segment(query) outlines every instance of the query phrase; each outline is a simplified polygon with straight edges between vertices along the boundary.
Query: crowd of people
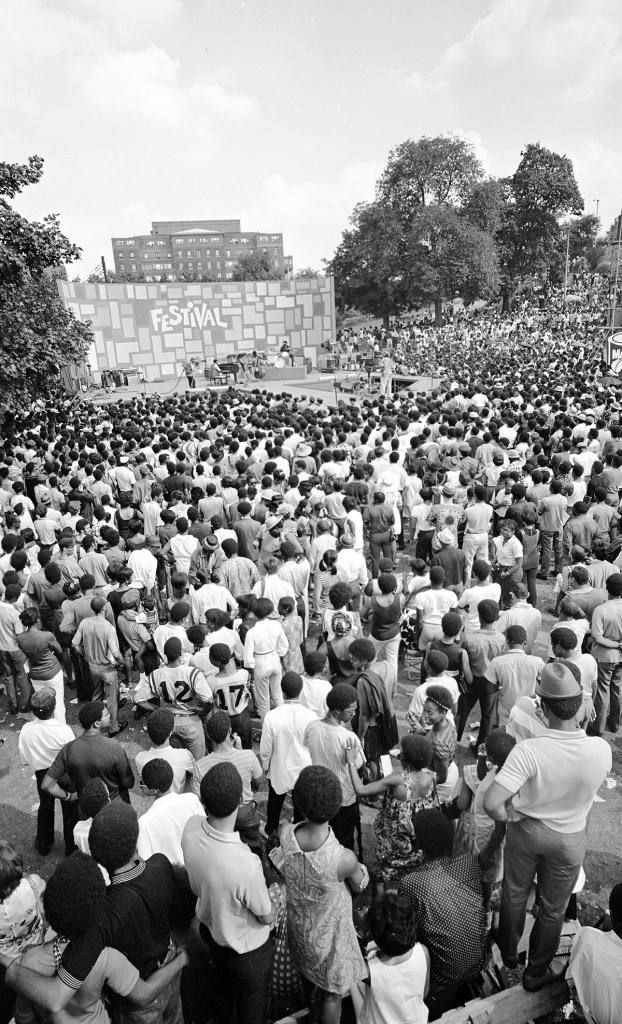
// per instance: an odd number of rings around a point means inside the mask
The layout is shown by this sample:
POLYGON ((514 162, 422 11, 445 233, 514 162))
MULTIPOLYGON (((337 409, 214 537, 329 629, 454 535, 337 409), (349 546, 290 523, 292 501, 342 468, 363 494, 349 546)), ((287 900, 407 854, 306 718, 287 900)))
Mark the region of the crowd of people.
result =
MULTIPOLYGON (((479 992, 493 939, 508 970, 516 970, 533 885, 538 904, 521 985, 536 992, 566 970, 556 955, 565 917, 576 917, 591 803, 613 766, 609 736, 620 730, 622 665, 622 424, 622 385, 602 373, 603 312, 588 291, 570 310, 555 295, 546 306, 526 304, 507 318, 488 310, 435 332, 433 360, 444 369, 442 385, 430 393, 401 391, 330 406, 319 399, 232 387, 128 398, 107 405, 41 400, 21 415, 5 414, 0 452, 0 671, 8 720, 19 726, 19 756, 34 774, 39 799, 34 846, 44 858, 55 844, 55 805, 60 802, 65 857, 47 881, 23 872, 25 850, 7 837, 0 842, 0 956, 2 964, 2 1022, 62 1021, 207 1022, 225 1005, 227 1019, 259 1024, 275 1018, 281 1005, 309 1005, 320 1024, 354 1013, 359 1024, 426 1024, 479 992), (196 970, 196 949, 178 942, 190 922, 213 969, 214 992, 200 1011, 190 1009, 183 981, 196 970), (131 718, 144 724, 144 748, 130 758, 125 732, 131 718), (371 848, 361 840, 361 802, 374 814, 371 848), (406 717, 397 714, 398 678, 410 700, 406 717), (66 724, 68 699, 77 700, 79 730, 66 724), (543 644, 542 612, 555 624, 543 644), (137 816, 139 790, 148 808, 137 816), (467 728, 477 704, 480 723, 467 728)), ((582 928, 573 951, 574 977, 583 1007, 601 1024, 621 1020, 622 887, 611 893, 610 932, 582 928)), ((397 343, 380 342, 393 357, 420 360, 432 342, 426 327, 396 329, 397 343)))

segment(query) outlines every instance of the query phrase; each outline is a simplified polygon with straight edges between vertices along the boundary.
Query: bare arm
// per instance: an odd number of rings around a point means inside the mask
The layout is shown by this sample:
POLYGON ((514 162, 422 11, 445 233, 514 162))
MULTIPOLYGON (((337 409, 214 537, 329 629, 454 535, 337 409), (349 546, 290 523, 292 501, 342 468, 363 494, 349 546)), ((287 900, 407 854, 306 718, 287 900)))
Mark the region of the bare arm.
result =
POLYGON ((514 794, 509 790, 501 785, 499 782, 495 781, 484 796, 484 808, 487 814, 493 819, 498 822, 505 822, 509 820, 508 812, 506 807, 506 803, 514 794))
POLYGON ((16 991, 38 1006, 54 1014, 61 1012, 75 994, 77 990, 65 984, 57 975, 48 978, 26 967, 21 966, 17 957, 9 966, 6 975, 6 983, 16 991))
POLYGON ((127 999, 135 1005, 140 1006, 145 1006, 152 1002, 188 963, 189 959, 185 949, 181 949, 169 963, 155 971, 146 981, 139 979, 132 990, 127 994, 127 999))

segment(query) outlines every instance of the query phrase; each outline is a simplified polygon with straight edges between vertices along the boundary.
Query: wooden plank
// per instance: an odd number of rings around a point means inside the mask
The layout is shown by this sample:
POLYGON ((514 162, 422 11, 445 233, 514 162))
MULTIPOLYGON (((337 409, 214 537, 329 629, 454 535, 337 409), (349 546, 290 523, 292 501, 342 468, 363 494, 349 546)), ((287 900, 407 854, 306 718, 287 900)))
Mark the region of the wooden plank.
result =
POLYGON ((520 984, 485 999, 478 999, 468 1002, 464 1007, 448 1011, 439 1019, 438 1024, 525 1024, 565 1005, 571 998, 570 989, 566 980, 562 979, 545 986, 537 993, 527 993, 520 984))

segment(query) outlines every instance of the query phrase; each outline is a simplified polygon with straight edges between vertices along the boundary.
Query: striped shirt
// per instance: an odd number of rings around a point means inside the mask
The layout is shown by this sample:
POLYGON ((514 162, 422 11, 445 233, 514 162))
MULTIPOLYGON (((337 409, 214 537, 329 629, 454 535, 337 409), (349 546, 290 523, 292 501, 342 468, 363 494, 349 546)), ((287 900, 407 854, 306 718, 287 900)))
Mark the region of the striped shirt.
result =
POLYGON ((320 765, 329 769, 337 776, 343 792, 343 806, 349 806, 357 800, 350 777, 350 773, 345 754, 346 748, 354 739, 358 751, 355 766, 358 770, 365 762, 365 757, 359 740, 353 732, 341 725, 334 724, 325 718, 309 723, 304 736, 304 744, 310 751, 314 765, 320 765))

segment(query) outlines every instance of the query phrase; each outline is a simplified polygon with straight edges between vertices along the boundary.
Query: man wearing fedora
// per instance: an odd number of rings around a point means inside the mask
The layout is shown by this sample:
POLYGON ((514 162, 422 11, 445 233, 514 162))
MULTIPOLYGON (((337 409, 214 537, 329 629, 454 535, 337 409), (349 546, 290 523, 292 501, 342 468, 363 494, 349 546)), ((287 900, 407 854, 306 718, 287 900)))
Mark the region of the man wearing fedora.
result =
POLYGON ((213 573, 219 572, 223 561, 223 553, 217 539, 213 534, 209 534, 204 540, 202 544, 195 549, 190 557, 189 569, 188 573, 189 581, 192 586, 196 586, 197 580, 197 575, 200 571, 209 579, 213 573))
POLYGON ((498 938, 504 963, 510 970, 518 966, 517 951, 524 930, 528 897, 537 873, 539 892, 539 912, 529 939, 529 960, 523 976, 523 987, 535 992, 564 973, 552 966, 561 934, 566 906, 576 884, 586 851, 586 823, 596 792, 613 766, 611 749, 604 739, 588 737, 577 724, 582 707, 583 695, 578 668, 568 662, 556 661, 543 667, 538 692, 542 715, 547 727, 546 734, 517 743, 484 798, 484 809, 491 818, 507 823, 506 852, 498 938))

